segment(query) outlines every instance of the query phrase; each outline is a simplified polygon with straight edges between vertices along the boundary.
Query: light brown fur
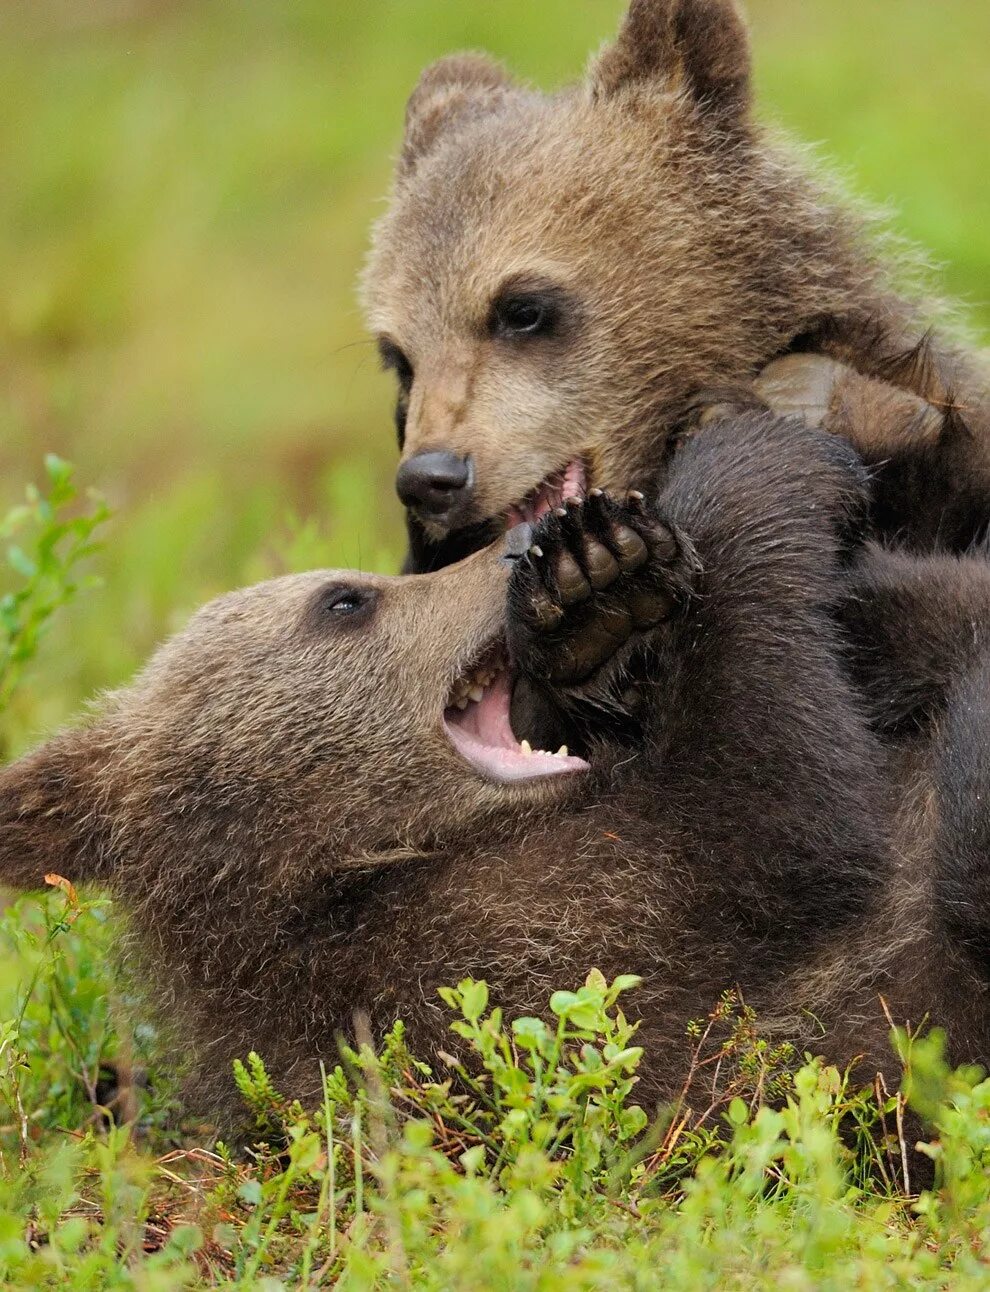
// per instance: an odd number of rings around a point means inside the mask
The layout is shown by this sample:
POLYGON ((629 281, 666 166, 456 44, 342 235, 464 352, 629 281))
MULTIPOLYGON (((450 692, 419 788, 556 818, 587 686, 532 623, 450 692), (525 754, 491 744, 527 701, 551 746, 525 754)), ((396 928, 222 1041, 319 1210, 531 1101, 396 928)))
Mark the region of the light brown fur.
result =
MULTIPOLYGON (((404 462, 420 451, 444 449, 473 460, 475 483, 469 514, 457 516, 458 526, 495 520, 570 459, 586 457, 594 484, 613 489, 654 482, 671 432, 705 390, 750 383, 770 361, 796 348, 835 356, 862 373, 893 382, 943 409, 955 403, 967 429, 944 427, 945 445, 922 443, 919 451, 943 453, 946 475, 925 493, 911 485, 897 494, 889 526, 927 543, 964 546, 990 517, 990 437, 986 375, 965 352, 926 337, 931 305, 912 303, 893 286, 891 253, 794 149, 752 119, 746 31, 732 0, 634 0, 617 42, 598 56, 585 82, 547 97, 519 86, 482 56, 447 58, 426 71, 409 104, 405 141, 389 210, 377 227, 363 287, 369 326, 407 358, 413 377, 403 394, 404 462), (491 310, 501 294, 549 284, 564 297, 561 325, 553 335, 519 340, 491 334, 491 310), (972 500, 948 523, 934 512, 961 484, 987 501, 975 517, 972 500)), ((869 410, 829 421, 875 461, 905 449, 895 429, 889 441, 869 410)), ((442 542, 450 528, 421 517, 427 541, 442 542)), ((938 475, 923 462, 915 474, 938 475)))

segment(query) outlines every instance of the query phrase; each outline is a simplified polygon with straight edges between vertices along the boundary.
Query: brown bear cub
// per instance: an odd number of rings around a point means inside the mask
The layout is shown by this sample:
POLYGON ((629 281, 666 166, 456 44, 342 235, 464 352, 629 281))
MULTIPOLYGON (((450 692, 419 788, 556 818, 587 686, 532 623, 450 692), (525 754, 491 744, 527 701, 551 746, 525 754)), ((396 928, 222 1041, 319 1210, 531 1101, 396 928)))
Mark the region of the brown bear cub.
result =
POLYGON ((930 336, 928 312, 895 289, 890 254, 781 141, 753 119, 747 33, 733 0, 633 0, 617 40, 593 62, 585 82, 547 97, 517 84, 482 55, 452 56, 427 69, 411 98, 390 208, 376 229, 364 285, 367 317, 399 385, 397 420, 402 459, 396 483, 410 520, 409 571, 436 568, 480 546, 521 515, 532 520, 566 496, 594 487, 653 490, 673 436, 714 389, 746 387, 770 364, 763 396, 779 412, 809 406, 817 422, 848 437, 877 472, 874 513, 881 529, 924 549, 937 545, 960 551, 985 530, 990 516, 990 412, 987 379, 974 357, 930 336))
MULTIPOLYGON (((552 988, 581 980, 590 966, 644 977, 635 999, 645 1052, 640 1093, 645 1101, 671 1096, 684 1080, 684 1026, 737 983, 772 1034, 882 1067, 891 1062, 879 992, 897 1018, 946 1023, 958 1056, 987 1058, 983 864, 990 838, 985 737, 989 690, 977 686, 983 653, 961 648, 944 686, 932 813, 902 795, 845 669, 832 603, 845 596, 865 501, 862 468, 843 441, 759 413, 711 424, 681 448, 656 504, 599 493, 542 517, 531 550, 510 562, 493 547, 442 573, 397 579, 323 572, 272 581, 216 600, 85 723, 0 772, 0 880, 30 888, 49 870, 108 887, 131 912, 143 961, 166 1009, 199 1054, 202 1104, 224 1102, 230 1059, 255 1047, 292 1094, 313 1095, 319 1057, 331 1060, 357 1009, 367 1010, 376 1033, 401 1016, 421 1053, 453 1044, 435 989, 469 974, 485 978, 509 1012, 539 1012, 552 988)), ((986 607, 990 608, 990 570, 976 561, 986 607)), ((897 677, 912 670, 892 654, 897 677)))

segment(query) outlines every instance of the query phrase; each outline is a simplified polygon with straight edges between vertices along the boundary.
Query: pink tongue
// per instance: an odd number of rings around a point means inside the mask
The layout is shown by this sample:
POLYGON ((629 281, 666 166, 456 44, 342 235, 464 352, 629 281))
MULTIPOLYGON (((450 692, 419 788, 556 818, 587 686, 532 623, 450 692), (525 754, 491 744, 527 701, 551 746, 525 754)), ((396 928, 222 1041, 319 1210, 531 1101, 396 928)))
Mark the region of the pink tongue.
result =
POLYGON ((485 745, 518 751, 519 745, 512 733, 509 714, 511 697, 508 672, 500 672, 485 691, 481 701, 469 704, 465 710, 456 712, 456 717, 451 719, 449 725, 453 724, 460 731, 485 745))
POLYGON ((488 778, 502 782, 523 781, 562 773, 588 770, 588 765, 582 758, 534 753, 524 754, 512 731, 509 717, 511 695, 509 673, 502 671, 485 691, 481 701, 469 704, 465 710, 450 709, 444 714, 444 725, 453 746, 469 764, 488 778))

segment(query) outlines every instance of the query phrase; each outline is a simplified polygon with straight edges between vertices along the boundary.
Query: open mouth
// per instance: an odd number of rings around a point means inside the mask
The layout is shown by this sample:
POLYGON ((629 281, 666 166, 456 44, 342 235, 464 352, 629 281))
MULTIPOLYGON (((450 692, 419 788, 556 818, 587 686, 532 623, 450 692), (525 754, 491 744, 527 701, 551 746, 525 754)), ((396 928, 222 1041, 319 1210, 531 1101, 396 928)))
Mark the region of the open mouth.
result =
POLYGON ((584 759, 571 755, 565 745, 554 752, 532 749, 526 740, 518 740, 513 732, 510 715, 513 679, 504 649, 500 644, 488 651, 482 659, 454 683, 443 720, 445 730, 454 748, 473 768, 488 778, 502 783, 517 782, 589 770, 589 765, 584 759))
POLYGON ((519 524, 535 524, 547 513, 563 504, 569 498, 583 499, 588 489, 588 471, 583 460, 578 458, 571 461, 567 466, 552 473, 520 503, 509 507, 506 520, 509 531, 519 524))

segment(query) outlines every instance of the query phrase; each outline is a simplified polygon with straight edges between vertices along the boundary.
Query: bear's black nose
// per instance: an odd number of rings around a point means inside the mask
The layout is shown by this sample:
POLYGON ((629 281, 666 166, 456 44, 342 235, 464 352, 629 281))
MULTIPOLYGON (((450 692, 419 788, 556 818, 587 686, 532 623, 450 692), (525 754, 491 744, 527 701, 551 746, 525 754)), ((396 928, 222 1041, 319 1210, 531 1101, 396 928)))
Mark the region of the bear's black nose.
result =
POLYGON ((415 455, 401 464, 396 476, 396 488, 402 503, 425 519, 447 524, 463 514, 469 501, 473 486, 473 471, 470 457, 462 458, 449 451, 425 451, 415 455))

